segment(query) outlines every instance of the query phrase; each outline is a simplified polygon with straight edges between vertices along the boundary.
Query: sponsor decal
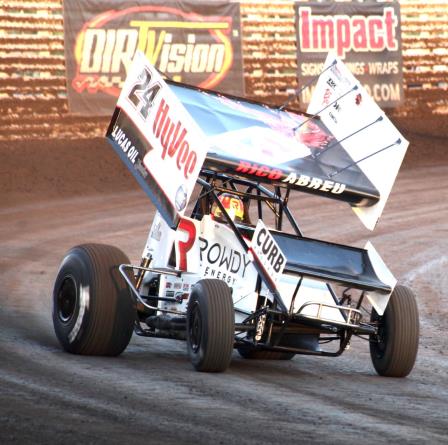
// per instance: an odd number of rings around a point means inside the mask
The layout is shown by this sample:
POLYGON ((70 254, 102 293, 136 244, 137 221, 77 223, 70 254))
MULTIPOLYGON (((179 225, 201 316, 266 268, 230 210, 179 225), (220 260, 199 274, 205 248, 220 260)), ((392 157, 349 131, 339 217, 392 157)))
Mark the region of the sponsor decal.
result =
POLYGON ((286 264, 286 258, 280 248, 267 228, 261 220, 258 221, 252 240, 251 247, 252 251, 266 270, 274 283, 277 283, 283 271, 286 264))
POLYGON ((181 270, 188 271, 187 256, 188 252, 192 249, 196 239, 196 228, 193 221, 188 219, 182 218, 179 223, 178 227, 178 231, 185 233, 187 237, 184 241, 180 240, 177 242, 178 250, 178 268, 181 270))
POLYGON ((260 341, 262 338, 267 317, 267 315, 268 314, 264 313, 259 317, 258 318, 256 328, 256 332, 255 339, 256 341, 260 341))
POLYGON ((131 140, 126 134, 124 130, 117 125, 115 125, 111 134, 112 137, 126 155, 132 164, 135 164, 138 154, 139 156, 139 151, 131 140))
POLYGON ((331 193, 335 194, 339 194, 343 193, 346 188, 345 184, 340 183, 329 180, 324 180, 319 178, 293 173, 292 171, 287 177, 282 180, 282 182, 292 184, 299 186, 331 193))
POLYGON ((171 158, 176 158, 176 165, 178 169, 183 171, 184 178, 188 180, 190 175, 195 169, 198 156, 196 151, 191 148, 188 139, 188 131, 183 125, 179 119, 175 125, 173 118, 168 113, 170 108, 163 98, 161 101, 152 127, 154 135, 159 139, 163 149, 161 153, 162 160, 167 156, 171 158))
POLYGON ((216 241, 209 241, 203 237, 199 237, 200 259, 203 265, 203 273, 205 277, 221 279, 231 286, 234 285, 238 277, 245 278, 248 266, 251 262, 248 256, 244 253, 216 241))
POLYGON ((137 174, 139 174, 143 179, 147 179, 149 175, 148 172, 140 159, 137 158, 137 160, 134 166, 137 174))
POLYGON ((240 161, 238 167, 234 170, 237 172, 248 174, 260 177, 267 177, 268 179, 275 180, 282 178, 281 182, 286 183, 330 193, 337 194, 343 193, 347 185, 337 182, 309 176, 292 172, 287 175, 280 170, 266 166, 252 163, 245 161, 240 161))
POLYGON ((253 175, 260 177, 266 177, 271 180, 276 180, 281 178, 283 174, 281 170, 264 165, 255 164, 248 161, 242 161, 240 160, 238 165, 235 170, 237 172, 253 175))
POLYGON ((180 212, 184 210, 187 204, 187 193, 186 188, 184 185, 180 185, 178 189, 175 196, 175 203, 176 209, 180 212))
POLYGON ((325 88, 327 89, 325 90, 322 102, 322 105, 328 105, 330 102, 331 96, 332 94, 330 89, 329 88, 325 88))
POLYGON ((154 225, 151 231, 151 232, 150 236, 157 241, 160 241, 162 236, 161 221, 160 221, 155 224, 154 225))
MULTIPOLYGON (((346 188, 345 184, 333 181, 305 175, 292 172, 287 174, 278 169, 245 161, 240 161, 234 172, 252 175, 259 177, 265 177, 271 180, 277 180, 281 179, 281 182, 307 188, 335 194, 342 194, 346 188)), ((339 111, 340 107, 336 104, 335 110, 339 111)), ((331 117, 336 121, 334 115, 330 112, 331 117)))

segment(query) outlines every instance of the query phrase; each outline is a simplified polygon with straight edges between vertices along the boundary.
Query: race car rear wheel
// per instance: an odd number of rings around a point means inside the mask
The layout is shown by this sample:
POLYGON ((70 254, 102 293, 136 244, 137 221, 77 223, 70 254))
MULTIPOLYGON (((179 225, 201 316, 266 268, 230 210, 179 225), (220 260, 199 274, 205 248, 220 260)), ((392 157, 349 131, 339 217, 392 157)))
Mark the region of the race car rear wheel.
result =
POLYGON ((96 244, 87 244, 72 248, 66 255, 61 265, 55 282, 53 294, 53 321, 55 332, 62 346, 66 351, 77 354, 114 356, 120 354, 127 346, 132 335, 136 312, 135 305, 127 285, 117 268, 121 263, 129 264, 129 258, 120 250, 112 246, 96 244))
POLYGON ((223 281, 215 279, 205 279, 200 281, 193 287, 187 309, 187 348, 192 363, 195 369, 202 372, 221 372, 226 370, 230 364, 234 342, 234 308, 230 289, 223 281))
POLYGON ((372 361, 375 369, 379 375, 390 377, 406 377, 411 371, 415 362, 418 348, 419 336, 419 318, 417 305, 415 296, 411 290, 405 286, 397 285, 392 293, 387 307, 383 316, 379 316, 376 311, 372 308, 371 321, 378 323, 378 335, 371 335, 370 340, 370 352, 372 361))

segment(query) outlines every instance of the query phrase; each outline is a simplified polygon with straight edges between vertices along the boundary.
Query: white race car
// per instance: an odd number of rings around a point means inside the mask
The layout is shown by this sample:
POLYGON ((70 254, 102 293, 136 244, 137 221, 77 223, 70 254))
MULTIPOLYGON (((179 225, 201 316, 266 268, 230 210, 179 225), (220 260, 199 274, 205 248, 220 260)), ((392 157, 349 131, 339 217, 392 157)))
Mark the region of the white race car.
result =
POLYGON ((379 118, 365 93, 338 60, 329 61, 317 84, 313 107, 324 108, 307 115, 170 82, 165 82, 141 54, 137 56, 123 90, 106 137, 157 208, 139 266, 130 264, 127 256, 115 247, 96 244, 80 245, 70 250, 64 258, 54 285, 53 318, 56 335, 66 351, 79 354, 118 355, 127 347, 133 332, 140 336, 185 339, 192 364, 198 371, 219 372, 228 368, 235 347, 243 358, 290 359, 296 354, 337 356, 347 349, 353 335, 369 339, 372 362, 379 375, 405 377, 413 368, 418 348, 419 322, 415 297, 409 289, 398 284, 371 244, 362 249, 304 237, 288 205, 291 192, 303 191, 349 202, 366 226, 373 229, 387 199, 407 144, 382 113, 379 118), (379 131, 379 147, 360 148, 355 156, 353 146, 362 147, 379 131), (318 85, 331 75, 334 100, 318 85), (326 104, 319 100, 319 93, 325 97, 326 104))

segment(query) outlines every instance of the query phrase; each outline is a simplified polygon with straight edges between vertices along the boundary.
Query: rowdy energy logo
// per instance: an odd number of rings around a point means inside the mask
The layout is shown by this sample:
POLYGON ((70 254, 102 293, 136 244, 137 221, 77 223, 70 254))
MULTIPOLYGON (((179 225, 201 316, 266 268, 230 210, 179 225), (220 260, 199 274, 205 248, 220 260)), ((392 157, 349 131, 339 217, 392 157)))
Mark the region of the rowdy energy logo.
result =
POLYGON ((111 10, 97 16, 85 24, 77 36, 75 46, 75 55, 77 66, 76 75, 72 82, 73 88, 79 93, 86 91, 90 93, 101 91, 114 96, 118 96, 131 62, 137 50, 143 51, 154 66, 174 80, 182 81, 185 74, 197 85, 204 88, 213 88, 221 82, 231 68, 233 60, 233 49, 231 40, 232 24, 232 17, 207 17, 194 13, 187 13, 176 8, 160 6, 143 6, 129 8, 119 11, 111 10))
POLYGON ((322 52, 326 53, 333 49, 341 59, 345 59, 345 54, 350 51, 361 52, 381 52, 385 50, 398 51, 398 41, 396 37, 396 32, 398 20, 393 7, 385 7, 382 15, 371 15, 367 16, 357 15, 352 16, 340 14, 331 16, 314 14, 310 7, 301 7, 298 12, 299 18, 299 39, 301 51, 306 52, 322 52))

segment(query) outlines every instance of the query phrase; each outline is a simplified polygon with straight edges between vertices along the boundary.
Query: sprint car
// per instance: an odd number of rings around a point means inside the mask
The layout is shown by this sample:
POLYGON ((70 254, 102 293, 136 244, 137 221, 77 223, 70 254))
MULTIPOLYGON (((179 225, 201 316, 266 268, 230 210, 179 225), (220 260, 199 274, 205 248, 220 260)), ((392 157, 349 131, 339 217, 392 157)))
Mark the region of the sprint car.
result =
POLYGON ((318 81, 308 113, 301 113, 164 80, 142 55, 138 52, 121 94, 106 137, 157 208, 139 264, 131 264, 125 253, 110 245, 86 244, 73 247, 64 257, 55 282, 53 296, 53 319, 55 332, 63 348, 70 353, 93 355, 118 355, 124 351, 134 333, 141 336, 185 340, 192 365, 197 371, 220 372, 229 368, 235 348, 244 359, 289 360, 297 354, 338 356, 348 349, 353 336, 367 339, 374 368, 382 376, 404 377, 410 373, 416 360, 419 337, 419 319, 415 295, 409 288, 399 285, 371 243, 362 248, 304 237, 289 205, 291 193, 305 192, 348 202, 365 226, 372 230, 381 214, 408 144, 339 60, 330 54, 318 81))

